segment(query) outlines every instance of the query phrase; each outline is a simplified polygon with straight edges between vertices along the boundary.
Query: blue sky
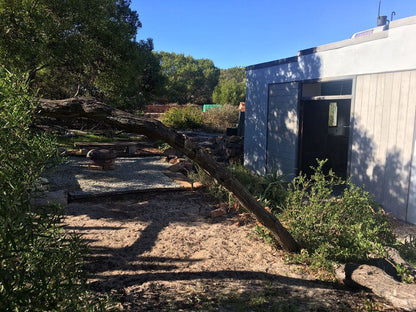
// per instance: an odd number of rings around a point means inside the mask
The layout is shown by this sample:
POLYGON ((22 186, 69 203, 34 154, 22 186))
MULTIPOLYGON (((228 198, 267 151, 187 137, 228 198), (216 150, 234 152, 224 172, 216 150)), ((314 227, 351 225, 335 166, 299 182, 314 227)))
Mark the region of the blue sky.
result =
MULTIPOLYGON (((218 68, 228 68, 236 66, 246 66, 296 55, 297 51, 332 42, 346 39, 356 32, 375 27, 377 18, 379 0, 294 0, 290 1, 272 0, 146 0, 132 0, 132 9, 136 10, 143 25, 138 34, 137 39, 153 38, 156 51, 183 53, 198 58, 212 59, 218 68)), ((395 19, 416 15, 416 0, 381 0, 381 15, 387 15, 389 20, 392 10, 396 12, 395 19)))

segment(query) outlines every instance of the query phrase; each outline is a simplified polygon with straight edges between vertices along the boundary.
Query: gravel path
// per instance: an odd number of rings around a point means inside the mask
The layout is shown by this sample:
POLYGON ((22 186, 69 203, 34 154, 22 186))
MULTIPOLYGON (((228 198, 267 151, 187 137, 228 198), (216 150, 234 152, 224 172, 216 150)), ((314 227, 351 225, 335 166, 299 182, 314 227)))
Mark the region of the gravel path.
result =
POLYGON ((47 175, 48 180, 50 181, 52 190, 64 189, 68 190, 70 196, 77 197, 96 195, 105 195, 142 190, 161 189, 180 189, 183 187, 162 173, 171 165, 161 161, 161 157, 126 158, 120 157, 116 159, 114 170, 105 171, 89 170, 88 167, 90 160, 86 158, 74 157, 70 157, 64 163, 60 165, 47 175))

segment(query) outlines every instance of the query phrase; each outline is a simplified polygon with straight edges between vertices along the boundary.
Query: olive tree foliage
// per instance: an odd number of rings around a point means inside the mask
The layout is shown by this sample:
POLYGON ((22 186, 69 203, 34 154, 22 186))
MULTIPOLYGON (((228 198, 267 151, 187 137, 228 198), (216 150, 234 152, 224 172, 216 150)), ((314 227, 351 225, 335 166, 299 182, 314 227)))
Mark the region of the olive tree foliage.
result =
POLYGON ((156 54, 160 60, 161 70, 161 74, 164 79, 164 86, 161 95, 157 100, 162 103, 175 102, 182 104, 187 103, 197 103, 195 104, 211 103, 212 92, 217 84, 220 72, 215 66, 212 60, 206 59, 194 59, 193 57, 180 54, 165 52, 160 52, 156 54))
POLYGON ((0 0, 0 54, 1 64, 13 72, 28 72, 32 88, 39 88, 43 97, 58 99, 78 95, 91 95, 119 105, 133 103, 151 95, 157 87, 159 64, 152 52, 153 44, 151 40, 141 41, 136 40, 137 31, 141 26, 137 12, 130 9, 130 0, 0 0))
POLYGON ((215 103, 224 104, 238 105, 240 102, 245 101, 246 89, 246 73, 245 68, 241 67, 234 67, 227 69, 221 70, 218 84, 215 88, 213 92, 212 98, 215 103))

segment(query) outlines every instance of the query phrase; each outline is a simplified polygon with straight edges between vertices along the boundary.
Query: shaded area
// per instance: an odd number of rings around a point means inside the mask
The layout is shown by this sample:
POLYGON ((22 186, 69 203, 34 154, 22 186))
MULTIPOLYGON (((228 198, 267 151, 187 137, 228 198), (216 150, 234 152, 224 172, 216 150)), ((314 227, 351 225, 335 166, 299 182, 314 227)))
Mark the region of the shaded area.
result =
POLYGON ((51 183, 54 189, 65 189, 69 191, 69 195, 74 198, 92 195, 118 194, 140 190, 159 189, 179 189, 183 187, 162 173, 162 171, 167 169, 170 165, 161 161, 161 157, 151 157, 137 158, 117 157, 115 164, 115 169, 106 171, 88 170, 89 159, 77 157, 70 157, 62 164, 52 170, 47 176, 51 183))
POLYGON ((264 174, 268 170, 280 170, 289 175, 297 174, 298 166, 297 162, 300 108, 298 104, 301 84, 296 81, 320 78, 321 69, 321 58, 315 54, 307 54, 273 62, 247 67, 247 85, 245 131, 245 152, 244 163, 247 167, 260 174, 264 174))
POLYGON ((206 217, 214 207, 215 201, 201 193, 185 191, 159 194, 142 194, 120 198, 109 198, 100 202, 95 201, 73 202, 68 206, 67 229, 77 229, 90 244, 91 252, 86 263, 91 274, 89 282, 95 291, 113 294, 121 303, 125 311, 162 311, 183 310, 192 311, 196 309, 217 311, 219 307, 230 306, 231 311, 238 310, 239 302, 253 307, 257 311, 265 311, 288 305, 301 311, 333 311, 346 311, 357 310, 367 299, 374 300, 367 293, 354 293, 334 283, 316 281, 306 274, 296 273, 295 266, 284 265, 282 252, 262 242, 253 232, 253 225, 237 226, 235 219, 230 216, 212 220, 206 217))
POLYGON ((406 220, 408 214, 407 209, 410 178, 410 163, 403 161, 404 157, 402 151, 394 147, 381 150, 372 137, 365 128, 362 121, 357 116, 351 121, 354 128, 352 140, 351 155, 351 163, 350 174, 354 183, 362 186, 373 195, 375 200, 382 205, 385 210, 401 220, 406 220))

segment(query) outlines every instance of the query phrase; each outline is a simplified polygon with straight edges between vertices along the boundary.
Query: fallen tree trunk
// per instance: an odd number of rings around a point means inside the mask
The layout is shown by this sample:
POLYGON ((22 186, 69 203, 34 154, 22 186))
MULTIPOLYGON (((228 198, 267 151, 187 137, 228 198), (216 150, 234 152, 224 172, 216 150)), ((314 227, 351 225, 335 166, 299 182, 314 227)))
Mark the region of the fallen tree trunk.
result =
POLYGON ((357 284, 370 290, 375 294, 389 301, 395 307, 408 311, 416 311, 416 284, 405 284, 395 280, 384 271, 378 267, 369 265, 347 264, 348 265, 343 265, 336 269, 337 278, 343 282, 350 285, 357 284))
POLYGON ((119 110, 90 98, 72 98, 63 100, 52 100, 40 99, 40 114, 50 117, 65 119, 84 117, 99 121, 102 121, 117 128, 131 132, 145 135, 152 139, 164 141, 174 148, 183 153, 196 163, 220 184, 229 191, 238 199, 242 206, 255 215, 259 222, 269 229, 282 248, 287 251, 298 251, 299 247, 297 243, 276 217, 267 211, 262 206, 248 191, 238 180, 233 177, 225 167, 219 164, 209 155, 202 150, 198 145, 194 143, 185 136, 165 126, 160 121, 135 116, 126 112, 119 110))

